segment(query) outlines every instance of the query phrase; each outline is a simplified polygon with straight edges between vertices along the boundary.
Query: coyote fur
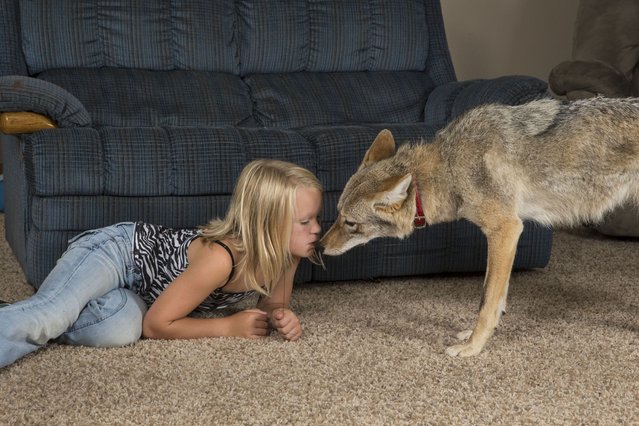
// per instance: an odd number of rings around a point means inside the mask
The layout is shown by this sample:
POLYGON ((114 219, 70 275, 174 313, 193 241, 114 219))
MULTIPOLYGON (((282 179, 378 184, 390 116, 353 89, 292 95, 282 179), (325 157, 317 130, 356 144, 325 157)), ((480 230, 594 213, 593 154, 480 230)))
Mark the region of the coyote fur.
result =
POLYGON ((599 97, 567 103, 552 99, 541 99, 520 106, 484 105, 468 111, 439 132, 431 143, 405 144, 396 151, 394 139, 389 130, 382 130, 367 151, 359 168, 347 183, 338 202, 338 218, 321 241, 326 255, 338 255, 378 237, 405 237, 412 233, 418 222, 417 213, 422 210, 427 225, 464 218, 477 225, 486 236, 488 245, 487 267, 479 316, 474 329, 456 334, 461 343, 446 348, 446 354, 453 356, 474 356, 482 350, 494 331, 505 308, 510 275, 524 219, 548 225, 565 226, 600 220, 606 213, 626 200, 639 204, 639 98, 615 99, 599 97))

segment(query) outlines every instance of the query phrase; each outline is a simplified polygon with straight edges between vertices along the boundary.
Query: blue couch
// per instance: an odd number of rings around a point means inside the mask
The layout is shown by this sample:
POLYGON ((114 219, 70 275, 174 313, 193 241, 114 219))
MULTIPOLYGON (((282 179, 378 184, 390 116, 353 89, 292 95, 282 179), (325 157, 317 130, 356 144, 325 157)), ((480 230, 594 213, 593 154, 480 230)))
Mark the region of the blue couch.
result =
MULTIPOLYGON (((326 188, 322 223, 326 230, 336 215, 336 202, 346 181, 355 170, 374 137, 383 127, 391 130, 399 141, 427 141, 447 122, 469 108, 485 103, 519 104, 546 94, 546 83, 530 77, 512 76, 489 80, 457 81, 448 51, 439 0, 194 0, 188 1, 0 0, 0 112, 31 111, 50 117, 57 128, 0 135, 4 155, 6 237, 30 283, 37 287, 65 248, 69 238, 84 230, 126 220, 142 220, 174 227, 194 227, 224 213, 236 178, 244 165, 254 158, 271 157, 295 162, 315 172, 326 188)), ((305 263, 298 273, 297 282, 346 280, 459 271, 480 271, 485 268, 486 242, 476 226, 460 221, 417 231, 407 240, 378 240, 338 258, 326 258, 326 270, 305 263)), ((550 255, 552 231, 527 222, 519 244, 515 268, 545 267, 550 255)))

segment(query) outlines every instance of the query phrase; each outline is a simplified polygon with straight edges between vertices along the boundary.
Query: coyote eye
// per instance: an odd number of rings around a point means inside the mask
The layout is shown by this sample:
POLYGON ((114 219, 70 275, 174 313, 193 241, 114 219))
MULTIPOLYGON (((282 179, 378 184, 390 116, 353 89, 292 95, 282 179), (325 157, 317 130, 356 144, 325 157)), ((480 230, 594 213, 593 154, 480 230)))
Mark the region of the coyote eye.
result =
POLYGON ((347 228, 352 231, 357 227, 357 223, 347 220, 345 220, 344 223, 347 228))

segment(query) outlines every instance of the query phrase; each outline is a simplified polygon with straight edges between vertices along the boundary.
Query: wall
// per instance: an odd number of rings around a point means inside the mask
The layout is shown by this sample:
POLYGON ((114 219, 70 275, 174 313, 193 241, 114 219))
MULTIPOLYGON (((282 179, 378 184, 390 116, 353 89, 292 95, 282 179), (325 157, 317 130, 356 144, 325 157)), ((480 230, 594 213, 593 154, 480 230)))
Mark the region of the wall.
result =
POLYGON ((446 31, 449 45, 458 80, 495 77, 516 74, 531 75, 547 81, 550 70, 559 63, 571 59, 573 30, 579 0, 441 0, 446 31))

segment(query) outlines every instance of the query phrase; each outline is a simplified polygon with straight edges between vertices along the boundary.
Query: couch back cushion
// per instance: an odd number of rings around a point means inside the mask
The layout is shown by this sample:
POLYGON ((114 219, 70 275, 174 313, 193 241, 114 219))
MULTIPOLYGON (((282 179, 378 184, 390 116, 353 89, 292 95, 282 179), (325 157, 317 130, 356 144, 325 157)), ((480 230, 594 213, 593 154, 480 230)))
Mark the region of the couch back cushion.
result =
POLYGON ((49 69, 62 68, 86 68, 115 67, 157 70, 187 69, 235 73, 239 71, 234 36, 236 19, 232 1, 188 0, 179 1, 61 0, 20 0, 20 7, 23 50, 29 71, 33 74, 49 69))
POLYGON ((243 74, 308 71, 314 72, 347 71, 424 70, 428 53, 428 33, 424 0, 321 0, 299 1, 270 1, 248 0, 239 2, 240 36, 241 69, 243 74))
POLYGON ((72 69, 56 69, 43 72, 38 76, 67 90, 80 100, 90 114, 93 125, 97 127, 109 126, 120 127, 186 126, 247 126, 256 125, 252 115, 253 106, 249 94, 249 89, 239 76, 233 74, 186 70, 158 71, 135 69, 103 68, 98 69, 74 68, 72 69))
POLYGON ((241 74, 311 71, 423 71, 426 66, 429 42, 427 7, 434 0, 299 0, 295 1, 239 0, 167 0, 145 1, 100 0, 20 0, 22 46, 30 74, 58 68, 89 68, 112 67, 154 70, 192 70, 241 74))
POLYGON ((420 72, 353 72, 262 74, 251 75, 245 78, 253 99, 254 117, 259 124, 266 127, 294 128, 312 125, 366 123, 411 123, 423 121, 426 100, 434 85, 426 73, 420 72))

